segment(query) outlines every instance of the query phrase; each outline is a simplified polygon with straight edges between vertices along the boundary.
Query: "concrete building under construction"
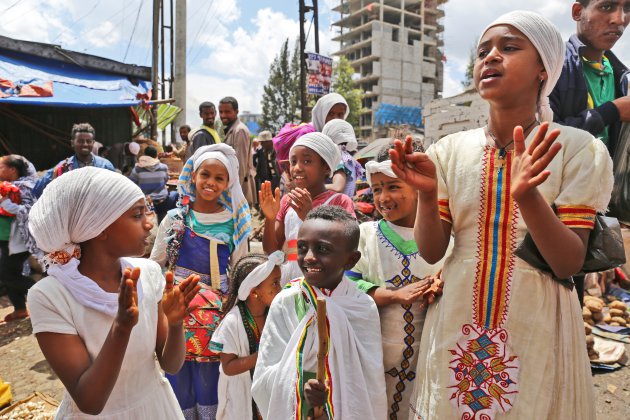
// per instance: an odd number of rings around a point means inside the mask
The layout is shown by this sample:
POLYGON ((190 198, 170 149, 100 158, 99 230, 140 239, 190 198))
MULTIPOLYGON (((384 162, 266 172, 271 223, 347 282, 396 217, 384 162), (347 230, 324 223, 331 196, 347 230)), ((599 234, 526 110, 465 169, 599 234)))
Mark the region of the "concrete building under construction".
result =
MULTIPOLYGON (((380 105, 385 104, 395 107, 420 107, 432 100, 441 96, 443 81, 443 43, 442 34, 444 29, 441 22, 444 12, 441 7, 448 0, 341 0, 333 10, 340 13, 340 19, 332 24, 338 28, 339 35, 332 39, 340 43, 340 49, 335 55, 347 57, 359 76, 356 80, 357 87, 364 93, 363 105, 364 109, 360 119, 360 137, 368 141, 385 135, 388 127, 376 123, 376 115, 380 105)), ((422 126, 421 120, 415 126, 422 126)))

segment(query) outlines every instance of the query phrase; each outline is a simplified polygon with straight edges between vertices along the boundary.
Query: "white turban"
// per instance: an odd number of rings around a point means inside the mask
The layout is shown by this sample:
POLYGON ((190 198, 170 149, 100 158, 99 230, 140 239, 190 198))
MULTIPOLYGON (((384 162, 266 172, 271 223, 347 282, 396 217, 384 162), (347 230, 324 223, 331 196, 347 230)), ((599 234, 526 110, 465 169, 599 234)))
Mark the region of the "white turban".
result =
POLYGON ((389 177, 394 178, 398 178, 392 169, 392 164, 391 160, 387 160, 382 162, 371 161, 367 163, 365 167, 366 171, 366 176, 368 184, 372 187, 371 175, 377 173, 382 173, 389 177))
POLYGON ((121 174, 104 169, 92 167, 85 167, 65 173, 51 182, 31 209, 29 216, 29 228, 39 248, 49 254, 49 262, 65 264, 73 256, 78 256, 78 245, 99 235, 137 202, 145 197, 142 191, 137 185, 121 174), (55 259, 52 253, 61 258, 55 259))
POLYGON ((358 144, 354 130, 351 124, 344 120, 334 119, 325 124, 321 132, 331 138, 334 143, 338 145, 346 143, 346 149, 351 151, 357 149, 358 144))
POLYGON ((268 261, 260 265, 250 272, 242 282, 238 290, 238 300, 245 301, 249 295, 252 289, 261 284, 272 272, 275 267, 283 264, 285 255, 282 251, 276 251, 268 256, 268 261))
POLYGON ((295 147, 300 146, 306 147, 316 152, 326 163, 330 169, 330 176, 334 173, 341 161, 341 155, 339 149, 331 139, 327 135, 317 132, 311 132, 300 137, 293 145, 290 150, 290 155, 295 147))
POLYGON ((326 118, 332 107, 338 104, 344 104, 346 108, 344 118, 347 118, 350 111, 349 107, 344 97, 337 93, 331 93, 321 97, 312 109, 312 123, 316 132, 321 132, 326 122, 326 118))
POLYGON ((560 33, 554 25, 547 19, 536 13, 528 11, 513 11, 499 17, 482 32, 482 38, 486 31, 492 27, 502 25, 510 25, 517 29, 525 35, 537 50, 540 56, 548 77, 544 84, 537 107, 538 117, 543 121, 553 121, 553 112, 550 106, 548 97, 551 93, 560 76, 563 67, 565 51, 565 46, 560 33))

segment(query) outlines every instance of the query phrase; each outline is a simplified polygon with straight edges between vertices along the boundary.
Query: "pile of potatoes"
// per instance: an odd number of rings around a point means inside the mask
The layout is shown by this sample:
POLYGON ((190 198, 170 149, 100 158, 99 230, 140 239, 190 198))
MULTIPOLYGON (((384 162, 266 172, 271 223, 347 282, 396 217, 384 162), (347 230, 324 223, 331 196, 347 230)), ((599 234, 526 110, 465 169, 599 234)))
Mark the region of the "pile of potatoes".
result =
POLYGON ((592 326, 603 323, 613 326, 630 326, 630 313, 627 306, 624 302, 617 300, 613 296, 607 298, 612 301, 607 305, 601 298, 590 296, 584 296, 583 318, 586 336, 586 344, 589 357, 590 360, 596 360, 599 356, 598 352, 593 348, 594 344, 594 339, 592 333, 592 326))
POLYGON ((18 406, 11 413, 0 416, 0 420, 53 420, 55 415, 55 410, 51 410, 47 409, 46 405, 40 402, 28 402, 18 406))

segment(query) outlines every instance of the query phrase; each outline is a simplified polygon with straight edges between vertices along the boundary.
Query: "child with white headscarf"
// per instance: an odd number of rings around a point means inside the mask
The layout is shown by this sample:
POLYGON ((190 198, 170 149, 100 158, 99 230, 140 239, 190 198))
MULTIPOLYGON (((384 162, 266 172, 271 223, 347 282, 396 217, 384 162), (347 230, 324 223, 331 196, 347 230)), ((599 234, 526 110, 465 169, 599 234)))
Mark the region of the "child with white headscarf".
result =
POLYGON ((236 263, 231 273, 231 283, 229 296, 225 306, 226 315, 213 335, 211 345, 213 350, 220 354, 221 364, 221 374, 219 380, 219 405, 217 420, 259 419, 260 414, 251 394, 252 378, 257 359, 259 343, 271 302, 280 290, 280 266, 284 261, 284 252, 277 251, 268 256, 261 254, 248 254, 236 263))
POLYGON ((198 277, 192 276, 173 287, 173 275, 167 272, 166 281, 158 265, 149 260, 129 257, 142 254, 152 224, 147 221, 144 194, 135 184, 122 175, 103 169, 87 167, 66 173, 52 181, 30 211, 29 227, 40 249, 47 253, 45 260, 49 276, 36 283, 29 291, 28 299, 34 333, 49 364, 65 385, 66 393, 56 413, 56 418, 85 419, 98 415, 102 418, 128 420, 141 418, 168 419, 183 419, 174 394, 155 362, 155 354, 163 370, 176 373, 184 361, 183 321, 189 304, 199 290, 198 277))
POLYGON ((229 291, 227 277, 229 265, 247 252, 247 240, 250 234, 250 211, 239 182, 238 172, 239 164, 234 149, 223 143, 198 148, 184 166, 178 182, 179 201, 178 208, 169 211, 160 226, 150 259, 173 270, 177 279, 194 273, 201 277, 202 290, 193 303, 197 307, 186 320, 186 362, 178 374, 167 377, 171 382, 181 407, 187 417, 206 419, 215 418, 218 404, 219 357, 210 348, 210 340, 222 317, 222 296, 229 291))
POLYGON ((355 194, 356 190, 356 181, 364 176, 365 172, 363 168, 352 156, 348 151, 357 150, 358 143, 353 127, 347 121, 339 119, 333 119, 326 123, 321 133, 330 137, 340 150, 341 158, 341 162, 333 174, 331 184, 326 185, 328 189, 343 193, 352 198, 355 194))
POLYGON ((297 263, 297 235, 302 222, 310 210, 321 205, 331 205, 343 207, 346 211, 354 217, 354 206, 352 201, 347 195, 326 189, 326 181, 340 164, 340 153, 338 148, 328 136, 318 132, 312 132, 300 137, 290 149, 290 176, 297 187, 281 198, 279 188, 272 192, 270 182, 263 183, 259 195, 259 201, 261 210, 265 217, 265 222, 263 234, 263 249, 267 254, 280 249, 284 249, 287 255, 287 261, 282 268, 282 285, 295 278, 301 277, 302 273, 297 263))
POLYGON ((429 148, 426 154, 411 152, 409 144, 397 143, 396 150, 391 152, 394 173, 417 191, 420 203, 414 230, 419 252, 429 263, 443 258, 452 231, 455 245, 443 268, 444 294, 428 310, 420 350, 415 391, 410 414, 414 418, 595 419, 593 388, 580 305, 574 288, 553 279, 569 277, 582 269, 590 230, 594 227, 596 212, 606 211, 612 188, 612 162, 603 143, 585 131, 553 124, 547 97, 561 74, 565 47, 560 34, 550 21, 533 12, 515 11, 500 17, 481 33, 473 77, 480 96, 490 104, 488 126, 447 136, 429 148), (515 250, 528 232, 554 273, 542 271, 517 258, 515 250))

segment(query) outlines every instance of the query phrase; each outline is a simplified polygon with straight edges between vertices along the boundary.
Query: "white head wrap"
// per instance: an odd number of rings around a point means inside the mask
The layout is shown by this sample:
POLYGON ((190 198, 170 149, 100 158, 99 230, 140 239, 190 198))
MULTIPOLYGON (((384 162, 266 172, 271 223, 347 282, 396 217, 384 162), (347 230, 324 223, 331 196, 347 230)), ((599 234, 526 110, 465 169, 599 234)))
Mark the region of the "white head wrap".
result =
POLYGON ((482 32, 482 38, 486 31, 492 27, 502 25, 510 25, 517 29, 525 35, 537 50, 547 74, 547 79, 544 84, 537 107, 538 117, 543 121, 553 121, 553 112, 550 106, 548 97, 551 93, 560 76, 564 62, 565 46, 560 33, 554 25, 547 19, 536 13, 528 11, 513 11, 499 17, 482 32))
POLYGON ((332 175, 334 173, 341 161, 341 155, 339 149, 335 144, 328 136, 318 132, 311 132, 300 137, 293 145, 290 150, 290 154, 296 146, 304 146, 311 149, 321 156, 329 167, 332 175))
POLYGON ((357 149, 358 144, 354 130, 351 124, 344 120, 334 119, 325 124, 322 130, 322 134, 327 135, 335 144, 339 145, 345 143, 346 145, 346 149, 351 151, 357 149))
POLYGON ((392 169, 392 164, 391 160, 387 160, 382 162, 371 161, 367 163, 365 167, 366 171, 366 176, 368 184, 372 187, 371 175, 377 173, 382 173, 389 177, 398 178, 392 169))
POLYGON ((264 281, 272 272, 275 267, 283 264, 286 255, 281 251, 276 251, 268 256, 268 261, 258 266, 248 274, 241 284, 238 291, 238 300, 245 301, 249 295, 252 289, 256 287, 264 281))
POLYGON ((321 97, 312 109, 312 123, 316 132, 321 132, 326 122, 326 118, 332 107, 337 104, 344 104, 346 108, 344 119, 347 118, 350 111, 349 107, 344 97, 337 93, 331 93, 321 97))
POLYGON ((29 228, 39 248, 49 254, 48 262, 54 264, 65 264, 74 256, 79 257, 79 244, 96 237, 127 211, 139 200, 145 197, 142 191, 137 185, 121 174, 104 169, 92 167, 86 167, 65 173, 51 182, 31 209, 29 216, 29 228))

